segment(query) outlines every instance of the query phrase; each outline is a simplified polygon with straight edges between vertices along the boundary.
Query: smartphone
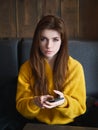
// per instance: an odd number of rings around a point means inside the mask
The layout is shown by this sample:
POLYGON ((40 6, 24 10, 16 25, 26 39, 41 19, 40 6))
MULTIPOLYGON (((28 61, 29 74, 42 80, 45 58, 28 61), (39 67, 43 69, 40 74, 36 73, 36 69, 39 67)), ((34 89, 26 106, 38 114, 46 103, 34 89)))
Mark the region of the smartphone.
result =
POLYGON ((56 98, 54 99, 49 100, 49 102, 54 102, 59 101, 65 98, 56 98))

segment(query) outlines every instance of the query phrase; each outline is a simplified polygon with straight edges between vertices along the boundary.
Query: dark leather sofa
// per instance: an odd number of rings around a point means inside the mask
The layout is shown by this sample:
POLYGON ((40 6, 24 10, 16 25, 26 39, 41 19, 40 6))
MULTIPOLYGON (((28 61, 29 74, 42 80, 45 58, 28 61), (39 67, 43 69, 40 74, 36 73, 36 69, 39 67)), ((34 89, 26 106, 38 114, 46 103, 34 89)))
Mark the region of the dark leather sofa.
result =
MULTIPOLYGON (((15 104, 15 97, 17 85, 17 78, 19 69, 22 63, 28 59, 29 58, 29 54, 32 41, 32 39, 0 39, 0 130, 22 130, 23 127, 26 122, 30 122, 19 114, 16 109, 15 104)), ((73 41, 69 41, 69 51, 70 55, 79 60, 83 66, 84 68, 86 82, 87 96, 87 110, 85 114, 77 118, 76 119, 77 125, 81 126, 98 127, 98 101, 97 103, 98 95, 98 41, 79 41, 71 40, 73 41)))

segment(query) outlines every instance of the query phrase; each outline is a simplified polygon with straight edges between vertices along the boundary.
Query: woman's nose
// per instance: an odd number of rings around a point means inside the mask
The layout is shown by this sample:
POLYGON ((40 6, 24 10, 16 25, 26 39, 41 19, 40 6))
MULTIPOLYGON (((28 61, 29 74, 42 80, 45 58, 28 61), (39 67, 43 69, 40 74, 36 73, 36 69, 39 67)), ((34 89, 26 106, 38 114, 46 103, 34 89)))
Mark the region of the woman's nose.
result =
POLYGON ((47 48, 51 48, 53 43, 52 42, 50 39, 48 42, 47 40, 47 48))

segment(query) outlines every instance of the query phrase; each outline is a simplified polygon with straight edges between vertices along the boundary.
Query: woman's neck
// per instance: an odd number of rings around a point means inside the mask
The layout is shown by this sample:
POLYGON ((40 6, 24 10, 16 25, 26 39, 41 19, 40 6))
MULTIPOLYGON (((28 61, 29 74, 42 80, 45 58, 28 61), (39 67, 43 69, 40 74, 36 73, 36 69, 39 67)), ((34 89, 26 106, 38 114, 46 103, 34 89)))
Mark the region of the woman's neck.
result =
POLYGON ((53 70, 54 64, 56 57, 55 55, 54 57, 50 58, 47 59, 47 61, 49 64, 52 70, 53 70))

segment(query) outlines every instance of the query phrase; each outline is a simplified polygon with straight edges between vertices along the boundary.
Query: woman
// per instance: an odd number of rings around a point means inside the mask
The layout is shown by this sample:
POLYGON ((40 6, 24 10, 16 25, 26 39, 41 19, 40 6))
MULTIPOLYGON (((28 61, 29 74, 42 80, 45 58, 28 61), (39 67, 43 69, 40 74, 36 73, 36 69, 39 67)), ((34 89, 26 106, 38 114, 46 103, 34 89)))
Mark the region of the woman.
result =
POLYGON ((34 35, 33 39, 33 43, 31 48, 30 59, 27 61, 21 66, 18 78, 17 92, 16 97, 16 107, 19 112, 25 117, 29 119, 36 119, 40 122, 42 122, 48 124, 67 124, 73 122, 76 117, 82 114, 86 111, 86 97, 85 82, 83 69, 81 64, 70 56, 68 54, 66 29, 64 21, 60 18, 52 15, 47 15, 42 18, 37 25, 34 35))

